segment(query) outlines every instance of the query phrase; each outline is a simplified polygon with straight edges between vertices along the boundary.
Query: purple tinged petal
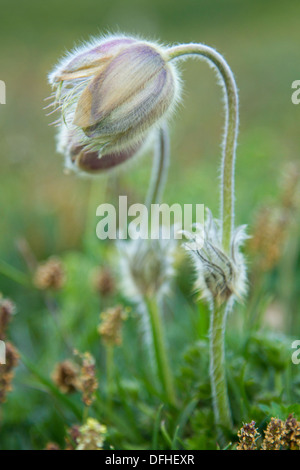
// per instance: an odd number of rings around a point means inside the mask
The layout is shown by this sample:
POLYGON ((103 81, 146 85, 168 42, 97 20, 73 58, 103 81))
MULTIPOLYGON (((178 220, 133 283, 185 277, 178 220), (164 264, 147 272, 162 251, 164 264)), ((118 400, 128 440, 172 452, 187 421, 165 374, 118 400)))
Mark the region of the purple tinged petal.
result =
POLYGON ((147 93, 139 95, 140 102, 136 102, 134 107, 130 111, 127 104, 123 105, 109 116, 109 118, 105 119, 100 123, 85 130, 86 135, 91 138, 102 138, 104 141, 111 139, 114 134, 114 141, 120 145, 124 145, 129 142, 137 136, 145 134, 151 125, 155 124, 168 109, 171 105, 174 97, 174 83, 173 76, 167 70, 163 69, 147 88, 147 93))
POLYGON ((131 38, 110 38, 96 45, 91 45, 73 54, 71 61, 64 60, 50 76, 50 80, 57 90, 57 95, 62 112, 61 131, 59 138, 59 150, 74 167, 90 173, 106 171, 125 162, 134 156, 145 140, 152 127, 162 119, 172 108, 177 96, 178 84, 175 67, 164 60, 163 51, 157 46, 131 38), (99 149, 105 147, 106 154, 99 158, 99 149))
POLYGON ((104 59, 107 57, 112 57, 123 48, 137 41, 130 38, 116 38, 105 42, 93 48, 80 53, 65 66, 64 71, 67 72, 73 72, 87 66, 92 65, 99 60, 104 59))
POLYGON ((112 169, 127 161, 133 157, 141 147, 142 142, 134 147, 129 149, 117 152, 113 152, 108 154, 103 155, 99 158, 99 152, 93 151, 85 151, 83 147, 73 147, 71 150, 71 158, 72 162, 76 164, 78 168, 86 172, 94 173, 104 172, 112 169))
POLYGON ((125 103, 133 101, 133 98, 140 93, 147 92, 147 84, 165 67, 165 63, 160 54, 152 47, 146 44, 136 44, 119 53, 91 82, 81 95, 77 107, 74 120, 74 124, 82 128, 89 127, 98 123, 102 120, 109 117, 112 112, 116 110, 125 103))

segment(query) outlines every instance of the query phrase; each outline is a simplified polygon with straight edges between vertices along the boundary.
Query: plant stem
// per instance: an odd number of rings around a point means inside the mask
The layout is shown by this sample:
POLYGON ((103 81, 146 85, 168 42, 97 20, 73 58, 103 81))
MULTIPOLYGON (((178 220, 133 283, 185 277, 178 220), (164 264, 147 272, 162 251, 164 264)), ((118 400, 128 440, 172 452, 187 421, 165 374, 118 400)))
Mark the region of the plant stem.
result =
POLYGON ((87 420, 89 416, 89 406, 87 406, 85 405, 83 409, 82 423, 84 424, 87 420))
POLYGON ((110 411, 112 408, 113 401, 114 383, 114 346, 110 345, 107 345, 105 349, 106 349, 106 368, 107 390, 107 406, 110 411))
MULTIPOLYGON (((225 304, 221 306, 214 306, 211 313, 210 342, 210 370, 214 412, 216 424, 230 429, 232 425, 229 402, 227 392, 227 388, 225 372, 225 360, 224 341, 226 317, 227 308, 225 304)), ((220 436, 222 440, 222 436, 220 432, 220 436)))
POLYGON ((152 204, 158 203, 160 202, 167 178, 170 160, 169 138, 169 134, 167 126, 165 122, 159 130, 159 136, 158 134, 157 144, 154 156, 154 164, 153 164, 151 181, 148 192, 146 203, 148 210, 150 209, 152 204))
POLYGON ((97 180, 90 181, 89 189, 88 204, 86 215, 85 225, 83 237, 83 243, 87 251, 87 252, 96 253, 99 246, 99 241, 96 236, 94 227, 95 223, 96 208, 105 201, 108 183, 106 178, 102 178, 100 188, 97 180))
POLYGON ((108 396, 111 396, 113 392, 114 386, 114 346, 110 345, 106 345, 106 364, 107 384, 107 390, 108 396))
POLYGON ((223 150, 222 169, 221 204, 222 238, 222 242, 225 252, 230 253, 231 236, 234 224, 234 174, 237 134, 238 134, 238 95, 236 83, 233 75, 229 66, 223 57, 215 50, 205 45, 192 43, 190 44, 175 46, 167 50, 167 58, 170 60, 182 57, 186 55, 198 55, 204 58, 210 62, 218 72, 221 77, 225 92, 225 108, 226 112, 223 150))
POLYGON ((158 376, 160 380, 168 402, 172 405, 176 404, 175 392, 174 390, 173 379, 169 365, 165 344, 163 330, 160 316, 159 312, 156 298, 154 296, 153 298, 145 297, 145 302, 149 316, 152 334, 152 338, 157 369, 158 376))
MULTIPOLYGON (((224 90, 225 104, 225 127, 223 147, 222 166, 221 203, 221 211, 222 245, 225 252, 230 256, 231 248, 231 241, 234 224, 234 175, 239 116, 238 113, 238 95, 236 83, 230 67, 222 56, 215 50, 207 46, 200 44, 189 44, 171 47, 166 53, 168 61, 188 55, 197 55, 207 60, 217 71, 221 78, 224 90)), ((226 314, 230 304, 226 303, 221 306, 214 305, 211 314, 210 345, 210 352, 211 384, 216 425, 220 427, 231 428, 231 416, 227 390, 225 371, 225 352, 224 341, 226 318, 226 314)), ((220 436, 222 440, 222 432, 220 436)))

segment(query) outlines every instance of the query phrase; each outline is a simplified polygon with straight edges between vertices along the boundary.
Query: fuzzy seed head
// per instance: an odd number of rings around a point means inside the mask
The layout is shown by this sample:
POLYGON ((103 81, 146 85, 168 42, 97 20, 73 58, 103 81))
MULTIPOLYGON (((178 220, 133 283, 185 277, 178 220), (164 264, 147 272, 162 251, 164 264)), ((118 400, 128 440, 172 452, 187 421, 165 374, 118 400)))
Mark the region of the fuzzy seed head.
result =
POLYGON ((246 289, 246 269, 244 259, 240 251, 240 247, 246 238, 244 225, 235 230, 232 238, 230 254, 225 253, 222 247, 221 238, 220 222, 212 217, 211 211, 207 210, 206 220, 202 231, 203 236, 200 238, 187 234, 190 240, 186 245, 186 247, 193 258, 197 273, 197 282, 196 287, 200 291, 203 298, 210 302, 214 301, 217 305, 221 305, 231 299, 236 298, 241 299, 245 293, 246 289))
POLYGON ((68 167, 92 173, 107 171, 127 161, 140 150, 152 128, 158 125, 173 109, 179 94, 179 81, 176 69, 167 60, 164 48, 146 41, 130 37, 109 37, 91 42, 76 50, 61 61, 48 77, 53 89, 54 106, 62 113, 58 123, 60 130, 58 140, 58 149, 65 155, 68 167))
POLYGON ((144 297, 159 296, 169 291, 170 287, 170 282, 174 274, 174 266, 177 243, 174 239, 161 239, 133 240, 119 244, 120 262, 120 277, 122 290, 125 296, 130 300, 138 302, 144 297))

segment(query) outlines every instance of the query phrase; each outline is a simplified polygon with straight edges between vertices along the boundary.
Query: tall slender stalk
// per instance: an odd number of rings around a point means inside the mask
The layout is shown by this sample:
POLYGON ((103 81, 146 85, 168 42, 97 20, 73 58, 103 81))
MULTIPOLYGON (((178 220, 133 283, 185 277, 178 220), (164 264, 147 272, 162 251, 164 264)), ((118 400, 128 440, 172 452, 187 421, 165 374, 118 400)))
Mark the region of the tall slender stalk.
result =
MULTIPOLYGON (((221 79, 224 91, 225 103, 225 127, 223 147, 222 166, 221 203, 221 214, 222 244, 224 252, 230 256, 231 248, 231 243, 234 225, 234 175, 239 118, 238 111, 238 95, 236 83, 230 68, 222 56, 215 50, 205 45, 199 44, 176 45, 167 51, 167 56, 169 60, 177 59, 186 56, 198 56, 208 61, 217 71, 221 79)), ((229 308, 229 304, 225 303, 220 306, 214 301, 211 313, 210 344, 210 372, 214 411, 216 424, 226 428, 231 428, 231 415, 227 389, 225 369, 225 353, 224 340, 225 334, 226 314, 229 308)))
MULTIPOLYGON (((154 354, 158 375, 168 402, 174 405, 176 401, 172 374, 169 365, 160 313, 159 311, 157 295, 155 293, 152 298, 148 297, 143 298, 145 303, 149 317, 152 335, 152 341, 154 349, 154 354)), ((167 178, 170 160, 169 137, 168 128, 165 122, 159 130, 157 145, 154 158, 151 181, 146 200, 146 205, 149 211, 152 204, 160 203, 167 178)))
POLYGON ((173 380, 171 370, 169 364, 166 350, 163 330, 156 296, 143 298, 149 315, 153 343, 158 376, 162 384, 163 389, 168 402, 172 405, 175 405, 176 401, 173 380))
POLYGON ((170 151, 169 134, 167 124, 163 123, 159 131, 154 157, 151 180, 146 200, 146 205, 149 211, 151 204, 159 203, 161 200, 167 178, 170 161, 170 151))
POLYGON ((230 408, 227 391, 225 371, 225 360, 224 337, 226 318, 226 312, 227 308, 225 303, 221 307, 215 306, 212 310, 210 324, 210 370, 214 412, 216 423, 221 425, 227 428, 231 428, 232 423, 231 418, 230 408))

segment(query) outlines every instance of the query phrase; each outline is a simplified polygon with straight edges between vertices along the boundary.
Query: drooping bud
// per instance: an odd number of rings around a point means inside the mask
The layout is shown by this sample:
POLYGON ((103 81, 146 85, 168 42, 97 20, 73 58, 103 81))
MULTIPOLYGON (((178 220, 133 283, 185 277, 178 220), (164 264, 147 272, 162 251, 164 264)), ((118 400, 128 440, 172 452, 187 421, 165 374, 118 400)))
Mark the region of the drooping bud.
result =
POLYGON ((152 43, 133 38, 121 37, 111 37, 85 45, 60 62, 48 78, 55 91, 55 105, 61 112, 59 142, 59 149, 66 157, 68 166, 90 172, 102 172, 123 163, 134 156, 145 142, 151 129, 170 113, 178 99, 179 91, 179 82, 176 69, 167 60, 164 48, 152 43))
POLYGON ((86 137, 76 135, 76 130, 69 130, 62 122, 58 142, 58 152, 65 156, 65 165, 67 169, 90 174, 104 173, 115 168, 131 159, 131 158, 139 153, 143 146, 144 142, 138 143, 127 149, 120 150, 116 150, 110 153, 102 152, 90 148, 89 145, 95 145, 95 139, 90 139, 84 144, 82 140, 86 141, 86 137))

